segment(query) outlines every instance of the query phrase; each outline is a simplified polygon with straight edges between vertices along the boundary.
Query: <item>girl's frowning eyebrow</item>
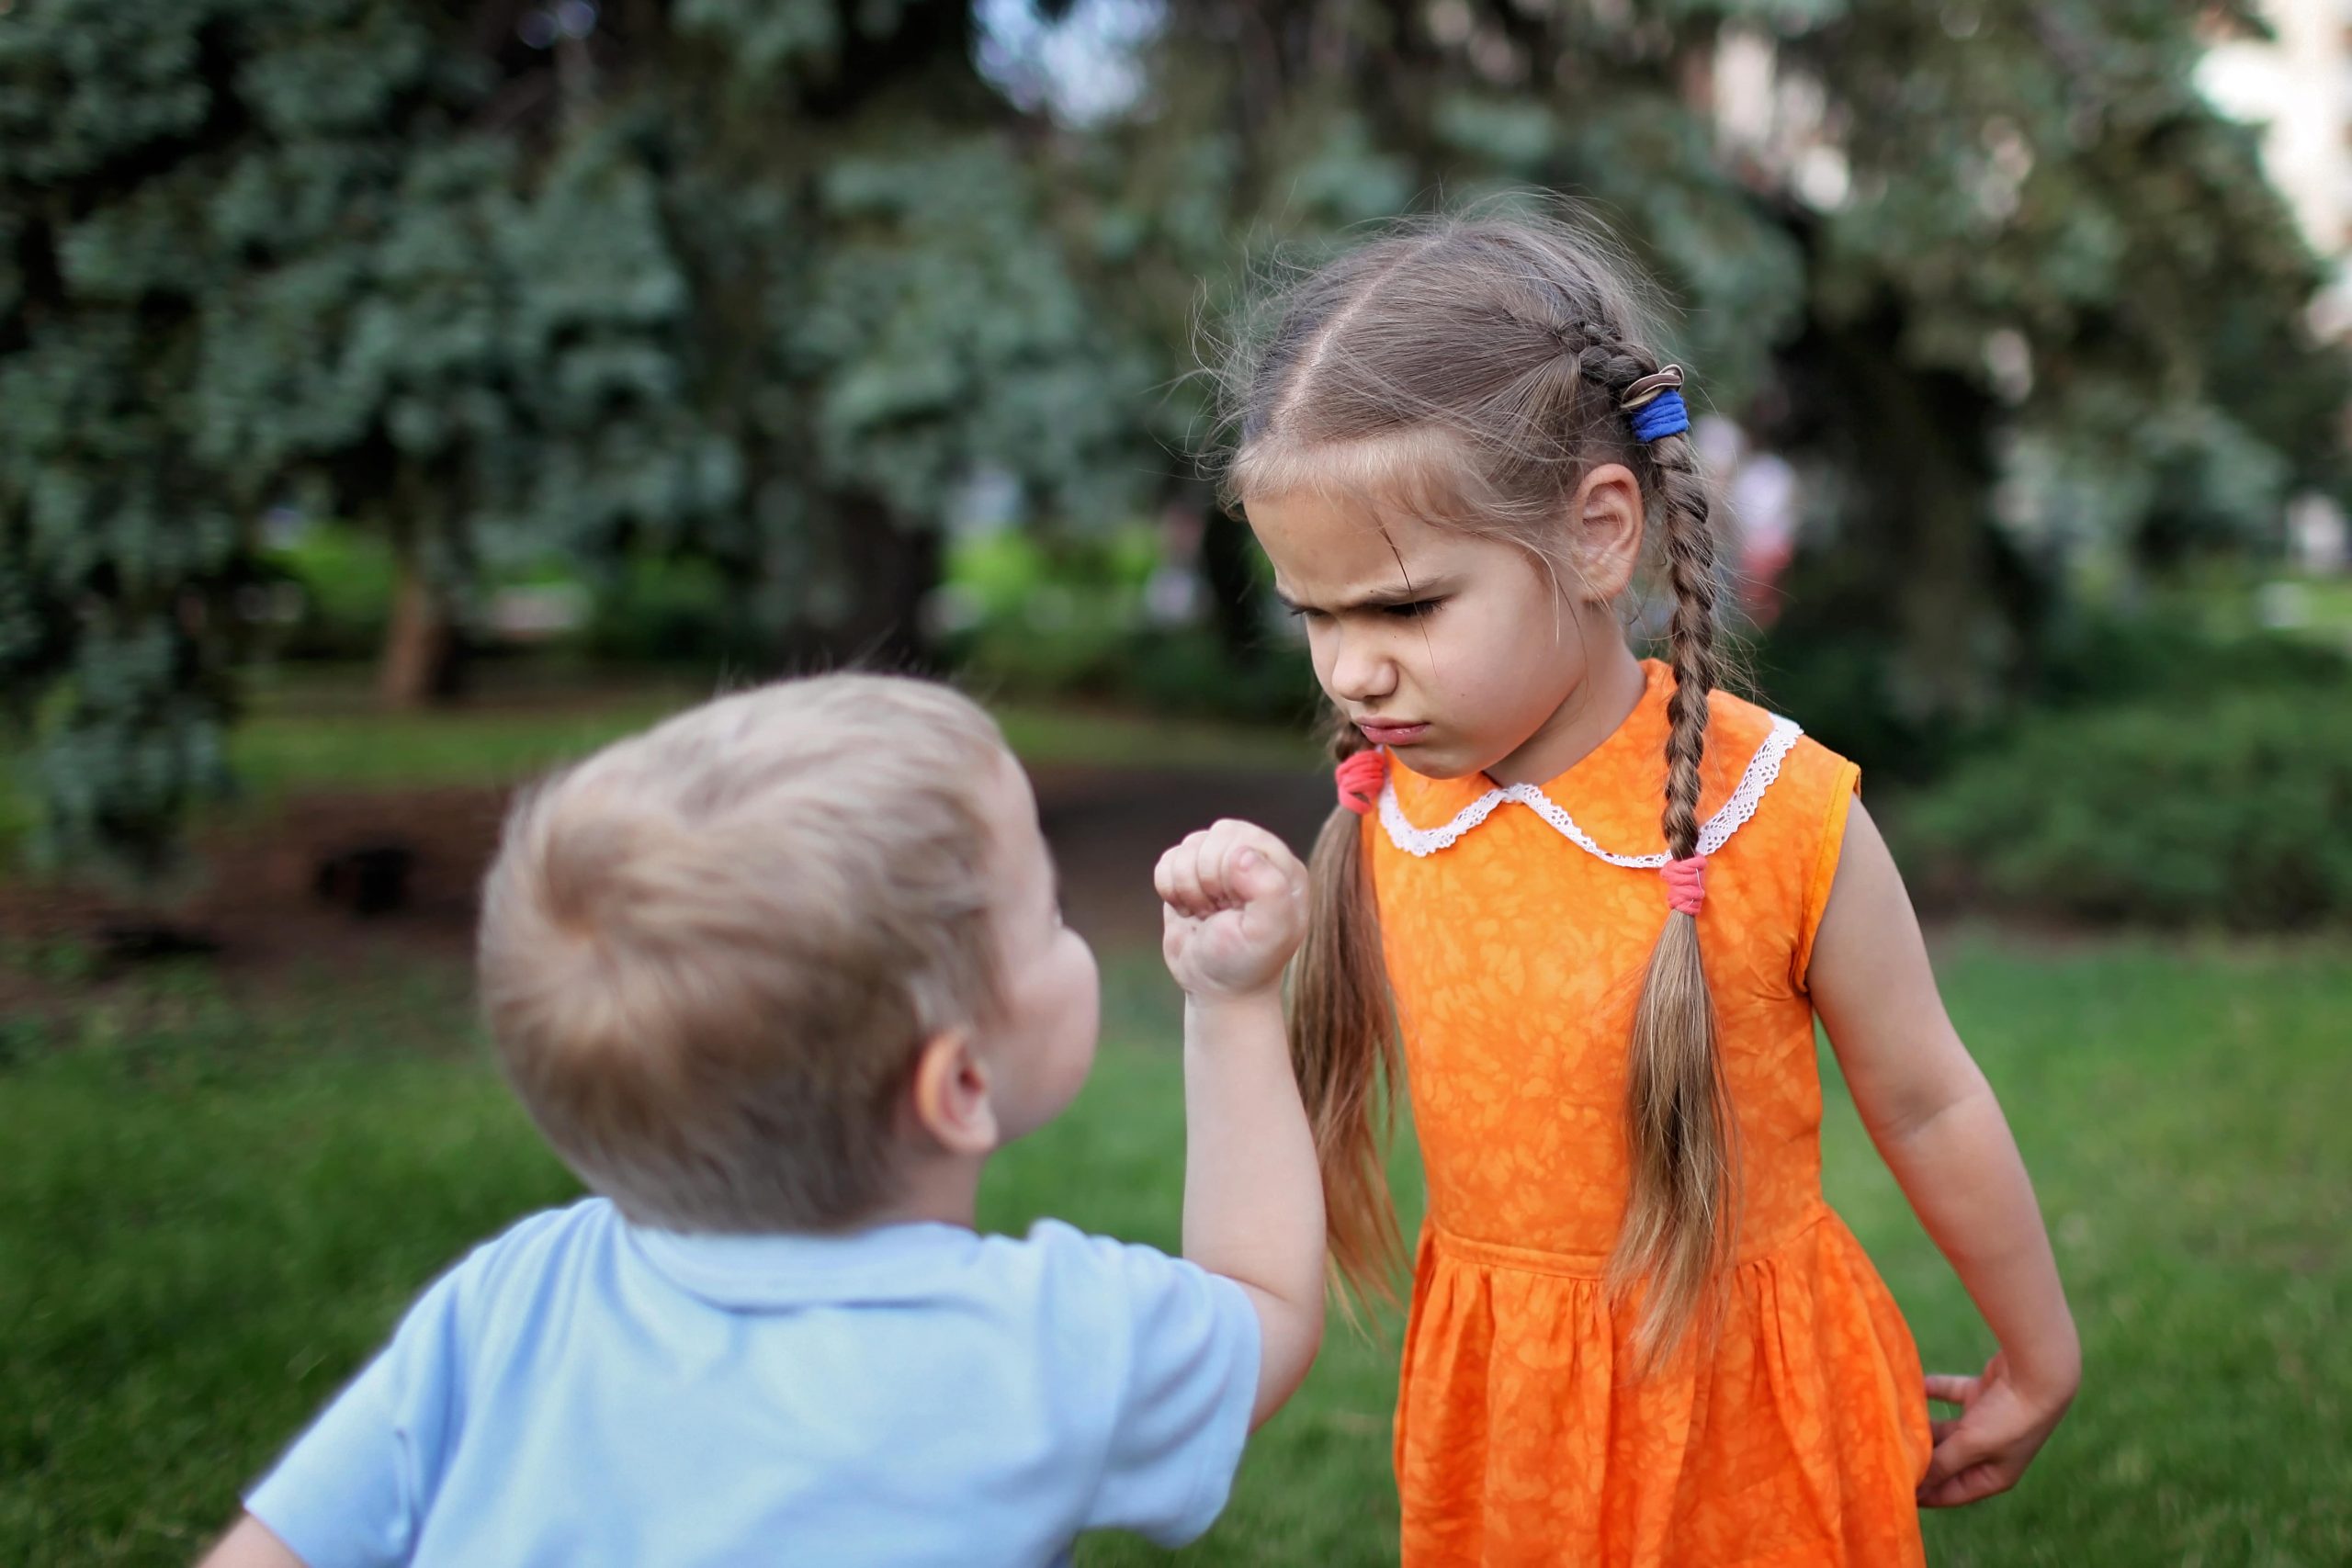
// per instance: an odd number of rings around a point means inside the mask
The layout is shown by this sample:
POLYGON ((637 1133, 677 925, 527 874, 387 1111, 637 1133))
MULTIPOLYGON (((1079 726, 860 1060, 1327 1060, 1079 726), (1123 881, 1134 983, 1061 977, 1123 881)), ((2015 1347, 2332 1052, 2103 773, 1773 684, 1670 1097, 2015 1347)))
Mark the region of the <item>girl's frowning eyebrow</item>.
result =
POLYGON ((1340 615, 1357 610, 1388 608, 1449 596, 1460 586, 1453 577, 1442 577, 1418 583, 1406 583, 1394 588, 1374 590, 1331 605, 1313 604, 1295 598, 1279 587, 1274 590, 1278 602, 1290 613, 1317 612, 1340 615))

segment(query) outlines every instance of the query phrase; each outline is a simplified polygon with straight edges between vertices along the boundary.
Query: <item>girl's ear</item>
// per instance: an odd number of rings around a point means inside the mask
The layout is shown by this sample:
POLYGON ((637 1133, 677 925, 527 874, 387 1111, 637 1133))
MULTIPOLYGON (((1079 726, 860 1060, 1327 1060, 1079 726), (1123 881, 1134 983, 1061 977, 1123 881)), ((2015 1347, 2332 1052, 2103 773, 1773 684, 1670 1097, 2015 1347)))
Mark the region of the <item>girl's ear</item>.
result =
POLYGON ((989 1154, 1001 1143, 1000 1123, 992 1100, 990 1077, 968 1033, 959 1030, 940 1033, 925 1043, 919 1053, 909 1088, 908 1111, 922 1133, 949 1155, 979 1156, 989 1154))
POLYGON ((1571 513, 1575 528, 1575 547, 1582 582, 1600 603, 1612 602, 1630 587, 1641 555, 1645 515, 1644 495, 1632 470, 1621 463, 1598 464, 1582 479, 1572 501, 1571 513))

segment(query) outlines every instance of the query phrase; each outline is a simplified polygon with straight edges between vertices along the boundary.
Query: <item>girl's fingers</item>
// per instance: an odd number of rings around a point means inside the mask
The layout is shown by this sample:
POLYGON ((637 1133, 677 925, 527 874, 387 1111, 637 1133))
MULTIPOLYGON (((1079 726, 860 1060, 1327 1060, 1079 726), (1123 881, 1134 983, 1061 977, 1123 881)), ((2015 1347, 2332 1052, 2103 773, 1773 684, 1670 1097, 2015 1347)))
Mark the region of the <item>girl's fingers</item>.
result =
POLYGON ((1952 1507, 1967 1506, 2007 1491, 2015 1483, 2016 1472, 2005 1464, 1985 1462, 1974 1466, 1933 1487, 1922 1488, 1917 1499, 1925 1507, 1952 1507))
POLYGON ((1928 1374, 1924 1380, 1926 1395, 1929 1400, 1948 1404, 1966 1404, 1973 1398, 1981 1380, 1975 1377, 1943 1374, 1928 1374))
POLYGON ((1926 1474, 1919 1484, 1923 1494, 1935 1490, 1951 1479, 1996 1456, 1997 1447, 1984 1438, 1963 1417, 1951 1424, 1946 1435, 1936 1442, 1926 1474))
POLYGON ((1930 1421, 1931 1440, 1933 1444, 1939 1445, 1943 1443, 1952 1430, 1958 1427, 1961 1418, 1954 1418, 1935 1419, 1930 1421))

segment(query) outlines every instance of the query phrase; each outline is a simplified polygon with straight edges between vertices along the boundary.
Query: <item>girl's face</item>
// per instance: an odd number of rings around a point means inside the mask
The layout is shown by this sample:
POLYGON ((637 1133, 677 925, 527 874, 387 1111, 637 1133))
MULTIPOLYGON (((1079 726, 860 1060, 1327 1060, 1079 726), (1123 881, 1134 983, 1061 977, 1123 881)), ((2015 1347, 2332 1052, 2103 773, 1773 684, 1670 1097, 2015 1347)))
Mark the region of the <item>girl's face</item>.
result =
POLYGON ((1374 521, 1358 506, 1306 492, 1249 498, 1248 518, 1273 566, 1278 593, 1304 624, 1317 679, 1344 716, 1418 773, 1437 779, 1510 771, 1510 759, 1542 739, 1585 682, 1593 657, 1628 658, 1602 602, 1624 587, 1639 541, 1638 490, 1634 491, 1631 542, 1620 578, 1613 557, 1581 560, 1587 581, 1555 585, 1551 573, 1517 546, 1441 528, 1406 515, 1374 521))

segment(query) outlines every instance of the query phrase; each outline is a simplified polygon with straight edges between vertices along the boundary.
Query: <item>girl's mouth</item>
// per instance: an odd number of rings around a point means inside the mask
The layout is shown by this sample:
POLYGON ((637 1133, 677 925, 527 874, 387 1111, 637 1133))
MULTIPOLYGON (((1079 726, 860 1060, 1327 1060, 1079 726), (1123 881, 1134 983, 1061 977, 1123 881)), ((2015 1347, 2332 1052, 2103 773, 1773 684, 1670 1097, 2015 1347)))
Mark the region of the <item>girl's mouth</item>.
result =
POLYGON ((1392 747, 1410 745, 1421 739, 1430 728, 1428 722, 1399 724, 1359 719, 1356 727, 1374 745, 1392 747))

